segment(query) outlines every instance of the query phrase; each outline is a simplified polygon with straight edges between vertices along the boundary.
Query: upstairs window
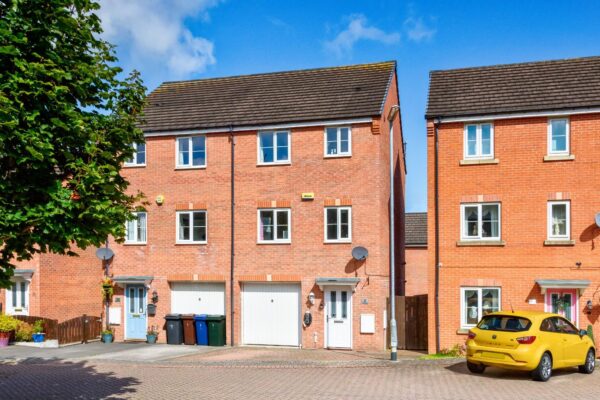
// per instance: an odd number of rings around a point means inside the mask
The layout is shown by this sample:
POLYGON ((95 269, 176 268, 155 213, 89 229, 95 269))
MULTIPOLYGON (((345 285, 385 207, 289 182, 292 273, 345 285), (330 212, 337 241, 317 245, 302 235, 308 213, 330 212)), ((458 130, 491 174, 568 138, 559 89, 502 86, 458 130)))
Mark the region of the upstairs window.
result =
POLYGON ((493 125, 490 123, 486 123, 482 124, 471 124, 465 125, 464 140, 464 155, 465 159, 488 158, 493 158, 494 154, 494 142, 493 125))
POLYGON ((259 145, 258 164, 275 164, 280 163, 285 164, 290 162, 290 134, 286 131, 271 131, 267 132, 260 132, 258 136, 259 145))
POLYGON ((134 153, 132 157, 125 162, 125 166, 144 166, 146 163, 146 143, 135 143, 131 145, 134 150, 134 153))
POLYGON ((329 127, 325 129, 325 157, 332 157, 351 156, 351 132, 349 127, 329 127))
POLYGON ((465 204, 461 205, 462 223, 462 233, 461 235, 463 240, 500 240, 500 203, 480 203, 478 204, 465 204))
POLYGON ((207 243, 207 211, 180 211, 176 213, 177 215, 177 243, 182 244, 207 243))
POLYGON ((185 137, 177 138, 177 157, 176 168, 201 168, 206 166, 206 136, 193 136, 191 137, 185 137))
POLYGON ((258 213, 258 243, 290 243, 291 239, 290 227, 291 213, 291 209, 261 209, 258 213))
POLYGON ((570 240, 570 201, 553 201, 548 203, 548 239, 553 240, 570 240))
POLYGON ((351 242, 351 207, 329 207, 325 209, 325 242, 351 242))
POLYGON ((548 154, 553 155, 569 155, 569 121, 565 118, 560 119, 550 119, 548 122, 548 154))
POLYGON ((126 223, 126 231, 125 244, 145 244, 147 235, 147 212, 137 212, 132 214, 136 217, 126 223))

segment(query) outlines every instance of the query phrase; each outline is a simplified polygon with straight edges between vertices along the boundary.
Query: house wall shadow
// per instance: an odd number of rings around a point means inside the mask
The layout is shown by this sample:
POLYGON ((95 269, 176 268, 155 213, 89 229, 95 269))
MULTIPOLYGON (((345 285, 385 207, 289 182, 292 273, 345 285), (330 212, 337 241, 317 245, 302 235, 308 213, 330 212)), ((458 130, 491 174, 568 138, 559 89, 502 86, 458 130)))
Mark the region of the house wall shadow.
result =
POLYGON ((591 248, 593 251, 595 248, 595 240, 600 234, 600 229, 596 224, 592 224, 585 229, 584 229, 580 235, 579 239, 581 243, 590 242, 591 248))

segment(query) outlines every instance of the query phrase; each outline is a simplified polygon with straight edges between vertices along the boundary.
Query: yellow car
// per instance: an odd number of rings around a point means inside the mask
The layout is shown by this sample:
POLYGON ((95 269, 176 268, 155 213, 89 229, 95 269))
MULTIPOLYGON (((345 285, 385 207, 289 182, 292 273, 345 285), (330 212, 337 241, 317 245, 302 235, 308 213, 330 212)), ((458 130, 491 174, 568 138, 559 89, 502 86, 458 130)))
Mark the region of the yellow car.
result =
POLYGON ((578 366, 581 373, 591 374, 595 367, 595 346, 585 330, 579 330, 561 315, 551 313, 523 311, 524 312, 496 312, 484 316, 475 328, 471 329, 466 343, 467 349, 467 367, 473 373, 483 373, 487 366, 526 371, 530 371, 534 380, 547 381, 551 377, 553 369, 578 366))

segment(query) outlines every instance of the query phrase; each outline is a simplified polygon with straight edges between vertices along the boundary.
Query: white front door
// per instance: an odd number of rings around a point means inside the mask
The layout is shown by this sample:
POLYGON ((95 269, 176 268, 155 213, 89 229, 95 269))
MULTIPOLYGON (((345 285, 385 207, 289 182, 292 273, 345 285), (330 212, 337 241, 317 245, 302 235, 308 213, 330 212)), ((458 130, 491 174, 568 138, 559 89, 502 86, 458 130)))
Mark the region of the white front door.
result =
POLYGON ((336 288, 326 289, 326 305, 327 309, 326 320, 326 326, 327 348, 352 348, 352 288, 347 288, 336 288))
POLYGON ((192 282, 171 282, 171 313, 188 314, 202 314, 225 315, 225 285, 222 283, 200 282, 202 283, 192 282))
POLYGON ((244 283, 242 290, 242 340, 244 344, 265 345, 300 346, 300 285, 291 283, 244 283))
POLYGON ((6 291, 6 314, 13 315, 29 315, 29 282, 24 280, 18 280, 11 283, 11 286, 6 291))

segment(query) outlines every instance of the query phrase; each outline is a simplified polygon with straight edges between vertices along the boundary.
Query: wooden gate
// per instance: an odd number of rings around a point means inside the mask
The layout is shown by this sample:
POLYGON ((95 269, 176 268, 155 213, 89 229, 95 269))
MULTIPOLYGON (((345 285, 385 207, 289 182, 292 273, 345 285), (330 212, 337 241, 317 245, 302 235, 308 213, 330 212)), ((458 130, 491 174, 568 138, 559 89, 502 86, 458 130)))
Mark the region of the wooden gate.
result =
POLYGON ((90 340, 99 339, 102 329, 102 323, 100 317, 88 316, 84 314, 83 316, 64 321, 58 324, 58 339, 60 344, 79 343, 86 343, 90 340))
MULTIPOLYGON (((428 346, 428 314, 427 316, 428 299, 428 295, 417 295, 415 296, 396 296, 395 303, 396 319, 398 335, 398 349, 417 350, 427 350, 428 346)), ((388 315, 392 315, 389 312, 389 300, 388 303, 388 315)), ((388 332, 388 346, 390 344, 388 332)))
POLYGON ((51 340, 58 339, 59 344, 82 343, 86 343, 90 340, 94 340, 100 337, 102 329, 102 323, 100 317, 89 316, 85 315, 67 320, 60 323, 57 320, 34 316, 27 316, 17 315, 15 318, 33 325, 38 320, 44 321, 44 331, 46 334, 46 339, 51 340))

